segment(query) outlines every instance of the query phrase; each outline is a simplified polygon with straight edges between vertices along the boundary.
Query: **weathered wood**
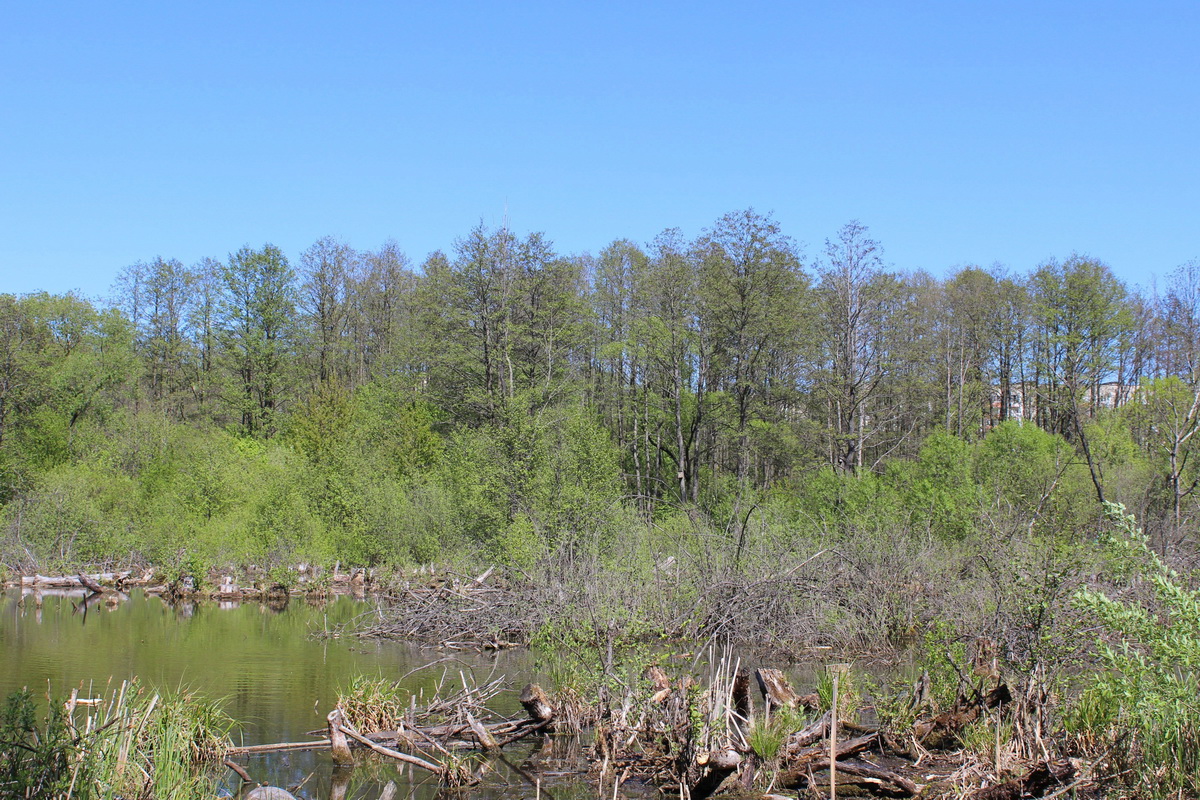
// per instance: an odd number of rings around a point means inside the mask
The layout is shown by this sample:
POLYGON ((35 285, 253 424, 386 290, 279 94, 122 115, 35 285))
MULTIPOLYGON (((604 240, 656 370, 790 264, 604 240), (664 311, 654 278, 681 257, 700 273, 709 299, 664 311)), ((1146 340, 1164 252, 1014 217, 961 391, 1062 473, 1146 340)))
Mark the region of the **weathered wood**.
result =
POLYGON ((83 582, 83 579, 97 584, 108 583, 114 583, 128 580, 132 574, 129 570, 121 572, 113 572, 95 573, 87 575, 81 574, 70 576, 48 576, 37 574, 30 576, 22 576, 20 582, 22 586, 39 586, 61 588, 77 587, 82 586, 89 588, 88 584, 83 582))
POLYGON ((343 727, 345 720, 341 709, 335 708, 327 715, 328 729, 328 734, 331 746, 333 762, 339 765, 348 765, 353 763, 353 757, 346 736, 347 730, 343 727))
POLYGON ((969 800, 1021 800, 1021 798, 1042 798, 1050 789, 1069 783, 1075 775, 1075 769, 1069 761, 1058 761, 1053 763, 1041 762, 1019 779, 1015 779, 990 787, 977 790, 968 796, 969 800))
POLYGON ((303 750, 324 749, 330 747, 330 743, 326 738, 312 741, 276 743, 234 747, 227 750, 226 756, 257 754, 303 750))
POLYGON ((961 697, 952 708, 936 716, 931 720, 922 720, 914 725, 914 735, 923 746, 934 749, 956 744, 963 729, 978 718, 987 710, 991 710, 1012 701, 1011 693, 1006 685, 1000 684, 985 695, 969 699, 961 697))
POLYGON ((655 664, 647 668, 645 676, 650 683, 654 690, 651 696, 650 701, 655 704, 662 704, 669 696, 671 691, 670 680, 664 671, 655 664))
POLYGON ((498 749, 496 741, 487 728, 468 712, 466 715, 467 722, 478 741, 480 748, 487 753, 498 749))
POLYGON ((784 744, 785 754, 794 752, 828 736, 831 713, 827 712, 804 728, 788 737, 784 744))
POLYGON ((410 765, 418 767, 443 777, 447 771, 444 767, 405 753, 382 746, 350 729, 344 729, 345 735, 365 745, 373 751, 410 765))
POLYGON ((294 795, 282 788, 270 786, 261 786, 251 790, 245 797, 244 800, 297 800, 294 795))
POLYGON ((77 577, 81 585, 96 594, 103 594, 105 591, 104 587, 92 578, 80 572, 77 577))
MULTIPOLYGON (((791 787, 801 785, 811 771, 829 768, 829 748, 824 745, 799 750, 786 756, 786 769, 780 772, 779 780, 783 786, 791 787)), ((851 757, 867 750, 879 739, 877 733, 840 743, 836 750, 836 758, 839 760, 851 757)))
POLYGON ((393 781, 389 780, 380 796, 379 800, 394 800, 397 793, 397 784, 393 781))
POLYGON ((741 764, 741 755, 732 749, 725 749, 708 754, 704 774, 694 783, 689 792, 690 800, 703 800, 716 792, 727 777, 735 771, 741 764))
MULTIPOLYGON (((867 784, 884 793, 892 796, 913 797, 919 795, 925 787, 903 776, 885 769, 856 762, 846 762, 838 760, 836 769, 839 776, 851 776, 852 780, 843 781, 847 783, 867 784)), ((802 771, 789 771, 780 775, 778 785, 792 789, 804 789, 810 787, 809 776, 817 772, 829 770, 830 765, 828 759, 821 759, 810 764, 802 771)))
POLYGON ((754 712, 753 701, 750 692, 750 682, 748 669, 739 668, 735 674, 731 692, 734 711, 742 719, 748 722, 752 721, 754 712))
POLYGON ((783 672, 777 669, 764 668, 755 670, 755 676, 765 702, 769 708, 795 708, 799 701, 799 695, 794 691, 783 672))
POLYGON ((520 701, 533 723, 543 723, 550 726, 555 716, 555 710, 551 704, 545 692, 538 684, 530 683, 525 686, 520 697, 520 701))

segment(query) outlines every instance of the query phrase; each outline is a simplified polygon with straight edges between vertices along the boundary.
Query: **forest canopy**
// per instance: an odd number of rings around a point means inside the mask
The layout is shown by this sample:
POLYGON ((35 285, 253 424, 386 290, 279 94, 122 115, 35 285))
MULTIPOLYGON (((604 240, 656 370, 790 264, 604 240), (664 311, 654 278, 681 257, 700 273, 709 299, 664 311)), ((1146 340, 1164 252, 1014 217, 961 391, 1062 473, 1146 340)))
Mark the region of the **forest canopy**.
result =
POLYGON ((1054 537, 1084 537, 1100 516, 1100 500, 1120 501, 1139 515, 1159 550, 1193 546, 1182 533, 1196 513, 1195 431, 1200 423, 1200 261, 1181 266, 1153 292, 1125 286, 1102 261, 1079 254, 1022 272, 966 266, 943 277, 892 268, 866 226, 851 221, 817 248, 801 249, 769 216, 749 210, 727 214, 692 240, 671 228, 644 245, 618 238, 595 255, 561 255, 546 236, 478 226, 417 266, 394 241, 368 252, 323 237, 293 260, 270 243, 189 265, 161 256, 123 268, 103 304, 71 294, 0 295, 0 560, 12 567, 134 559, 162 563, 197 554, 211 561, 404 563, 459 558, 521 564, 593 550, 626 552, 686 533, 736 564, 766 541, 783 548, 797 537, 873 529, 955 540, 1018 529, 1054 537))

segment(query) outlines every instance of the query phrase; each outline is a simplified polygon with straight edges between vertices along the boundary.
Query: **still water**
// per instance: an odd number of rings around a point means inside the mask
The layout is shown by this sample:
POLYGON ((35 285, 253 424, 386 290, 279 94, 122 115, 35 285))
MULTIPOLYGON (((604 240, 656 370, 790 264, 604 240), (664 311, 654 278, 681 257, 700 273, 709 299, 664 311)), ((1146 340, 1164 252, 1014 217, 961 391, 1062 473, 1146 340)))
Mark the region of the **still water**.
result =
MULTIPOLYGON (((408 688, 430 690, 444 674, 457 686, 459 671, 484 683, 491 675, 506 676, 516 692, 531 676, 530 658, 524 651, 505 651, 489 655, 449 654, 403 642, 325 638, 312 635, 373 610, 371 605, 345 596, 315 606, 295 599, 282 611, 257 602, 170 604, 137 591, 117 607, 92 606, 84 615, 80 595, 44 593, 41 608, 15 590, 0 595, 0 698, 21 687, 61 699, 78 687, 81 697, 102 695, 108 684, 135 677, 158 691, 185 690, 222 701, 223 708, 241 724, 234 738, 246 745, 310 739, 306 732, 324 727, 324 718, 336 700, 337 693, 356 673, 402 680, 408 688)), ((256 781, 283 786, 302 784, 296 795, 313 800, 328 798, 334 774, 327 750, 240 758, 256 781)), ((354 769, 347 798, 376 798, 388 779, 396 780, 405 796, 431 797, 435 786, 424 775, 400 776, 388 764, 354 769)), ((504 713, 519 713, 514 690, 491 704, 504 713)), ((516 766, 529 755, 530 746, 505 756, 516 766)), ((236 789, 238 779, 228 772, 221 790, 225 795, 236 789)), ((498 785, 482 794, 497 794, 499 785, 521 777, 497 774, 498 785)), ((559 794, 575 794, 562 786, 559 794)))

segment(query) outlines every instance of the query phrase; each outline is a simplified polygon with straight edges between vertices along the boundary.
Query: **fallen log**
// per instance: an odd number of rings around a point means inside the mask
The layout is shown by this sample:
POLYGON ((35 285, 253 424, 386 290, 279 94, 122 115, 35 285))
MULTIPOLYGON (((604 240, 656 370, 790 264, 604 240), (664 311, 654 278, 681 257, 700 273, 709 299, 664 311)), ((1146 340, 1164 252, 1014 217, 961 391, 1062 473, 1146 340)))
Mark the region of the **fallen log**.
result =
POLYGON ((706 760, 704 774, 690 787, 689 796, 692 800, 703 800, 716 792, 728 776, 738 769, 742 760, 740 754, 731 749, 710 752, 706 760))
POLYGON ((784 744, 784 754, 794 752, 828 736, 832 716, 830 712, 826 713, 802 729, 788 737, 784 744))
POLYGON ((103 594, 106 589, 92 578, 82 573, 77 575, 80 584, 95 594, 103 594))
POLYGON ((61 588, 88 586, 80 580, 84 578, 95 583, 114 583, 126 580, 133 574, 129 571, 122 572, 111 572, 95 573, 88 575, 81 574, 70 576, 48 576, 37 574, 30 576, 22 576, 20 580, 21 586, 39 586, 61 588))
POLYGON ((350 729, 344 729, 345 735, 357 741, 378 753, 410 765, 418 767, 437 775, 443 776, 447 773, 445 767, 427 761, 423 759, 382 746, 350 729))
POLYGON ((312 741, 276 743, 234 747, 225 751, 227 756, 231 756, 257 754, 318 749, 325 749, 330 747, 329 739, 321 739, 312 741))
MULTIPOLYGON (((836 758, 839 760, 853 756, 866 751, 878 742, 878 734, 873 733, 858 738, 839 743, 836 750, 836 758)), ((806 748, 793 755, 788 755, 787 764, 789 770, 824 759, 828 761, 829 748, 823 744, 818 746, 806 748)))
MULTIPOLYGON (((829 759, 828 760, 829 749, 823 745, 785 754, 786 769, 780 773, 781 785, 790 787, 804 780, 811 771, 819 769, 828 769, 829 759), (818 764, 826 765, 820 768, 818 764)), ((836 757, 839 761, 865 751, 875 744, 878 738, 876 733, 840 743, 836 751, 836 757)))
POLYGON ((468 711, 466 718, 469 726, 478 740, 479 746, 484 752, 490 752, 498 749, 497 743, 489 730, 472 715, 468 711))
POLYGON ((1052 788, 1067 784, 1076 775, 1075 767, 1068 761, 1041 762, 1019 779, 1015 779, 990 787, 977 790, 968 796, 969 800, 1021 800, 1021 798, 1041 798, 1052 788))
MULTIPOLYGON (((839 784, 848 783, 864 785, 881 794, 898 797, 914 797, 920 794, 924 787, 901 775, 882 768, 855 762, 846 762, 838 761, 836 768, 839 784), (845 776, 850 776, 851 780, 844 780, 845 776)), ((820 771, 829 770, 830 761, 826 758, 811 763, 802 771, 791 771, 780 776, 779 783, 783 787, 793 789, 806 789, 816 784, 810 783, 809 776, 820 771)))
POLYGON ((920 721, 914 725, 914 736, 923 746, 934 749, 951 745, 957 742, 960 734, 966 726, 978 719, 984 711, 994 709, 1012 700, 1011 694, 1006 684, 1000 684, 985 695, 978 695, 970 700, 961 697, 952 708, 936 716, 931 720, 920 721))

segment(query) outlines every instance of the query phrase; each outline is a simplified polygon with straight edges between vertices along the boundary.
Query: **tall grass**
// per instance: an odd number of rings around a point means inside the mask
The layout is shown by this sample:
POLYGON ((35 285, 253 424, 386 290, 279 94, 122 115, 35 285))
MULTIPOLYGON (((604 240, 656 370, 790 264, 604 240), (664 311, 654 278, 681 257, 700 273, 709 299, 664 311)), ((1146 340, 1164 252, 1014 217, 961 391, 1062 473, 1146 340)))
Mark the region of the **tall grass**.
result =
POLYGON ((135 681, 126 681, 100 696, 80 698, 76 692, 65 704, 52 702, 43 722, 38 724, 33 697, 26 691, 10 694, 0 719, 0 797, 70 800, 122 797, 150 800, 196 800, 213 797, 214 780, 211 771, 231 744, 232 721, 216 704, 183 692, 167 696, 146 691, 135 681))

